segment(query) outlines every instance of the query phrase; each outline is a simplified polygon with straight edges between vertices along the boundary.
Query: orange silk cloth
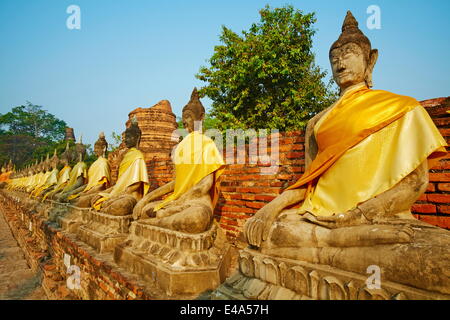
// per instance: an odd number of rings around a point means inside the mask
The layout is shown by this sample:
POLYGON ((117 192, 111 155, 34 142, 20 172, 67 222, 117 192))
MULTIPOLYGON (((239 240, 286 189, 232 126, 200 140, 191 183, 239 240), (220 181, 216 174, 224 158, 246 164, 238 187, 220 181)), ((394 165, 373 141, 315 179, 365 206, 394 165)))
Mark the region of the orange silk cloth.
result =
POLYGON ((316 157, 300 179, 287 189, 295 189, 303 186, 309 183, 313 183, 314 179, 318 178, 328 169, 344 154, 350 149, 372 134, 387 126, 400 118, 420 104, 413 98, 394 94, 386 91, 369 89, 364 86, 344 94, 326 115, 326 119, 321 124, 316 136, 318 147, 318 153, 316 157))

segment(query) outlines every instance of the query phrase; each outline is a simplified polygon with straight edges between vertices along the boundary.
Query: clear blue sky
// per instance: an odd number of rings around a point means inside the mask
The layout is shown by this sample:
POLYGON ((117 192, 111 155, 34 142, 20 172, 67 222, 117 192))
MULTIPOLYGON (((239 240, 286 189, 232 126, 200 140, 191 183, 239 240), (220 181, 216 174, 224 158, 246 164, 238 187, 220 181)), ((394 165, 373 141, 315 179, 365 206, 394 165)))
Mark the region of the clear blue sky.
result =
MULTIPOLYGON (((266 4, 277 7, 289 4, 306 12, 316 11, 318 21, 315 26, 318 30, 314 44, 317 64, 329 72, 328 51, 332 42, 337 39, 346 10, 350 9, 360 23, 360 27, 372 41, 372 45, 381 52, 374 74, 375 88, 412 96, 420 100, 450 95, 450 1, 444 0, 417 1, 413 0, 309 0, 275 1, 235 0, 220 1, 208 0, 173 1, 133 0, 0 0, 0 113, 8 112, 13 106, 24 104, 27 100, 40 105, 73 127, 77 136, 82 133, 86 142, 92 144, 100 131, 104 131, 109 141, 111 132, 122 132, 129 112, 138 107, 149 107, 163 99, 169 100, 176 115, 181 116, 181 108, 188 102, 192 88, 203 84, 193 76, 212 54, 214 46, 218 44, 222 24, 239 32, 259 20, 258 10, 266 4), (73 3, 81 8, 81 30, 69 30, 66 26, 66 8, 73 3), (368 16, 366 10, 369 5, 378 5, 381 10, 381 30, 368 30, 366 23, 368 16)), ((204 104, 207 109, 211 102, 204 98, 204 104)))

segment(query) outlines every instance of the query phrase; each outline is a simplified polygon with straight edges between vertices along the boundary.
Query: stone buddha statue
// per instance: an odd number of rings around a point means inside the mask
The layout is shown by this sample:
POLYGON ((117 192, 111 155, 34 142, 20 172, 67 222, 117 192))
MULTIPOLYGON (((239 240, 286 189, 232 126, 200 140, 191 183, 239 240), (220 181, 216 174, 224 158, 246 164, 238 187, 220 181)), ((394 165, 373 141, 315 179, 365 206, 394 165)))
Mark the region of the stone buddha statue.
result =
POLYGON ((42 171, 42 167, 43 159, 41 159, 41 162, 36 161, 35 165, 33 167, 33 174, 31 177, 27 187, 26 188, 26 192, 29 193, 37 186, 41 179, 43 175, 42 171))
POLYGON ((89 168, 87 175, 87 183, 72 191, 66 198, 77 207, 87 208, 91 206, 91 201, 98 193, 106 190, 109 185, 111 180, 110 171, 110 167, 107 159, 106 158, 106 152, 108 145, 103 132, 101 132, 94 146, 94 152, 98 158, 89 168))
POLYGON ((38 189, 42 187, 45 183, 50 173, 51 168, 50 165, 50 161, 49 154, 47 154, 46 160, 42 161, 41 162, 39 166, 39 171, 38 175, 39 175, 36 183, 34 187, 29 191, 30 195, 30 196, 38 189))
POLYGON ((304 175, 293 185, 250 218, 244 226, 245 236, 251 249, 266 255, 325 265, 365 275, 368 265, 378 265, 382 271, 382 279, 422 289, 446 294, 450 294, 450 279, 448 275, 450 268, 450 232, 415 220, 410 211, 411 207, 426 189, 428 184, 428 171, 446 152, 446 143, 426 111, 415 99, 380 90, 372 90, 372 74, 379 52, 372 48, 369 40, 361 31, 355 18, 348 12, 339 38, 331 47, 329 54, 334 79, 340 88, 340 96, 337 102, 310 120, 306 130, 306 167, 304 175))
POLYGON ((46 190, 55 185, 57 182, 59 170, 58 168, 59 160, 56 149, 55 148, 52 158, 48 159, 48 160, 45 165, 45 169, 46 171, 44 175, 43 180, 44 182, 40 185, 38 186, 31 192, 30 197, 36 197, 40 196, 45 193, 43 192, 46 190))
POLYGON ((68 182, 70 178, 71 167, 69 166, 72 156, 72 152, 69 147, 69 142, 67 142, 65 150, 61 157, 60 162, 63 167, 59 171, 56 184, 46 189, 44 193, 43 199, 53 199, 53 196, 64 189, 68 182))
POLYGON ((148 224, 164 228, 187 233, 200 233, 205 231, 210 227, 213 215, 213 210, 218 197, 218 187, 217 180, 223 171, 224 161, 213 140, 202 134, 202 123, 205 114, 205 110, 199 99, 198 93, 195 88, 189 102, 183 109, 182 118, 183 124, 189 133, 179 144, 175 149, 174 160, 176 176, 175 180, 149 193, 138 203, 133 211, 133 218, 137 220, 142 219, 142 223, 148 224), (157 199, 170 193, 172 193, 162 201, 157 199))
POLYGON ((101 212, 117 216, 122 216, 131 214, 136 203, 148 192, 149 186, 148 176, 146 166, 142 152, 138 149, 141 135, 141 131, 138 125, 137 119, 133 117, 130 127, 125 130, 125 143, 128 149, 123 158, 119 166, 119 174, 116 184, 112 187, 96 195, 91 201, 92 207, 101 212))
POLYGON ((71 170, 69 175, 69 179, 66 185, 59 193, 55 194, 54 199, 59 202, 66 202, 68 197, 76 190, 80 187, 84 185, 87 180, 87 164, 83 161, 85 157, 86 151, 86 147, 82 143, 82 139, 80 135, 80 141, 75 145, 74 156, 79 158, 79 160, 75 166, 71 170))

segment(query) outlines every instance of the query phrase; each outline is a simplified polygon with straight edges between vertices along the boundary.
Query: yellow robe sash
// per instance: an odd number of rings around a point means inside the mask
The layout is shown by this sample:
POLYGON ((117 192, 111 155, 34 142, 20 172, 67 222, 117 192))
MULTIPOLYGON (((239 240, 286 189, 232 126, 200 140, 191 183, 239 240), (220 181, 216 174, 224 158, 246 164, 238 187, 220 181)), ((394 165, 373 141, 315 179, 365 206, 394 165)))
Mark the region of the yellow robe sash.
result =
POLYGON ((159 205, 155 206, 155 211, 159 210, 172 201, 177 199, 186 192, 198 183, 209 174, 214 173, 214 184, 211 190, 211 198, 214 207, 217 202, 219 193, 219 184, 217 182, 224 169, 224 163, 223 158, 212 139, 199 132, 193 131, 180 142, 175 151, 174 157, 175 171, 176 175, 174 192, 163 201, 159 205))
POLYGON ((98 193, 103 197, 96 201, 96 202, 93 206, 96 210, 100 210, 103 202, 110 198, 118 195, 122 193, 130 186, 136 183, 141 182, 143 185, 143 195, 147 194, 149 187, 149 183, 146 165, 142 152, 134 148, 130 148, 125 155, 119 166, 119 172, 117 181, 110 193, 98 193))
POLYGON ((44 195, 43 200, 44 200, 51 194, 55 194, 59 191, 63 189, 66 185, 70 178, 70 173, 71 169, 70 166, 65 165, 58 174, 58 180, 54 189, 44 195))
POLYGON ((62 192, 67 192, 76 184, 78 177, 82 176, 85 180, 87 176, 87 165, 82 161, 80 162, 79 162, 74 166, 70 172, 68 181, 62 192))
POLYGON ((363 87, 344 94, 330 111, 317 123, 316 134, 319 149, 318 154, 299 181, 288 189, 293 189, 309 184, 307 196, 299 213, 310 212, 316 215, 327 216, 348 211, 365 201, 391 188, 428 158, 433 163, 446 154, 445 148, 446 144, 428 114, 415 99, 397 95, 384 91, 370 89, 363 87))
POLYGON ((26 190, 28 193, 32 191, 39 183, 41 179, 44 174, 42 172, 38 172, 40 173, 35 174, 32 179, 29 185, 26 190))
POLYGON ((89 167, 88 173, 88 182, 85 188, 80 193, 69 196, 67 200, 71 200, 77 198, 82 192, 86 192, 90 190, 97 185, 106 184, 107 188, 111 180, 110 173, 110 169, 109 165, 108 160, 101 156, 89 167))
POLYGON ((40 190, 45 184, 47 180, 51 173, 49 170, 48 172, 42 173, 42 175, 38 183, 35 187, 30 193, 30 197, 34 196, 36 193, 40 191, 40 190))

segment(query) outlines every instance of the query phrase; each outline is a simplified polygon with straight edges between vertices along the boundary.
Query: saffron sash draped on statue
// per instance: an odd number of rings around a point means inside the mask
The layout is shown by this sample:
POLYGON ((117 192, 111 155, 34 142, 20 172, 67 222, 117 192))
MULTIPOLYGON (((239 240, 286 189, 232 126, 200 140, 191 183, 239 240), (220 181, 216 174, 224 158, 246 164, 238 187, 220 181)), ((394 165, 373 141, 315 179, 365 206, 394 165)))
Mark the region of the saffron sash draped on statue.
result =
POLYGON ((219 185, 218 180, 224 170, 224 163, 223 158, 212 139, 199 132, 194 131, 183 139, 176 148, 174 158, 176 176, 174 192, 162 202, 156 206, 154 210, 156 211, 166 206, 171 201, 178 199, 182 195, 201 181, 205 177, 214 172, 214 184, 211 189, 211 198, 214 207, 217 202, 219 193, 219 185))
POLYGON ((96 210, 100 210, 102 205, 104 201, 115 196, 119 195, 124 192, 130 186, 134 184, 139 182, 143 183, 143 195, 147 194, 149 187, 149 183, 147 171, 146 166, 142 152, 134 148, 130 148, 126 153, 123 159, 120 164, 119 168, 119 172, 117 181, 110 193, 98 193, 103 197, 96 201, 96 202, 93 206, 96 210))
POLYGON ((84 179, 88 178, 87 177, 87 165, 82 161, 76 164, 71 171, 69 177, 69 179, 66 185, 63 189, 62 192, 68 192, 77 182, 78 177, 83 176, 84 179))
POLYGON ((402 178, 414 170, 427 158, 433 163, 446 154, 445 148, 446 144, 439 132, 426 112, 415 99, 379 90, 371 90, 366 87, 361 87, 346 93, 341 97, 327 114, 317 123, 316 138, 318 145, 318 154, 304 174, 296 183, 287 189, 293 189, 308 185, 308 195, 299 212, 308 211, 317 215, 330 215, 351 209, 359 203, 377 195, 398 183, 402 178), (361 160, 354 157, 343 165, 344 155, 351 154, 351 150, 360 144, 366 148, 366 152, 358 154, 361 160), (385 150, 388 154, 380 154, 383 140, 374 138, 384 134, 384 142, 399 146, 400 151, 390 150, 385 150), (356 190, 346 197, 342 191, 351 190, 351 185, 367 178, 368 180, 363 187, 368 190, 356 190), (374 181, 371 173, 385 171, 384 177, 390 181, 374 181), (320 194, 316 187, 320 181, 327 172, 333 172, 333 177, 328 173, 327 184, 321 183, 320 194), (329 169, 338 166, 343 170, 339 172, 329 169), (371 154, 372 158, 366 158, 367 154, 371 154), (412 141, 404 139, 410 136, 412 141), (384 185, 377 189, 377 184, 384 185), (423 139, 422 135, 426 135, 427 139, 423 139), (389 158, 389 154, 396 155, 389 158), (409 143, 412 147, 408 148, 409 143))
POLYGON ((110 173, 110 169, 109 165, 108 160, 101 156, 90 166, 87 174, 88 178, 88 182, 85 188, 79 193, 69 196, 68 200, 74 199, 80 196, 80 193, 87 192, 97 185, 105 184, 109 184, 111 180, 110 173))
POLYGON ((44 200, 51 195, 55 194, 59 191, 63 189, 66 185, 70 178, 70 173, 71 169, 70 166, 65 165, 61 170, 58 175, 58 180, 56 185, 55 188, 44 195, 43 200, 44 200))

